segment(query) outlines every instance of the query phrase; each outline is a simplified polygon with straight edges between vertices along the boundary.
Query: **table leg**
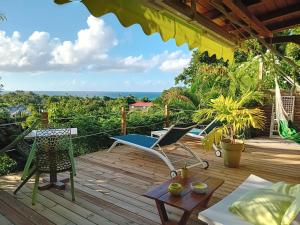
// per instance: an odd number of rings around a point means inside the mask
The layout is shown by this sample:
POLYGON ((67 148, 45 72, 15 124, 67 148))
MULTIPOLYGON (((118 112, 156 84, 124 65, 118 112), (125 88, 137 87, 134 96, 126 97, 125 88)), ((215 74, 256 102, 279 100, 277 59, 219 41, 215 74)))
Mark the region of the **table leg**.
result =
POLYGON ((191 212, 189 211, 184 211, 184 212, 178 224, 179 225, 186 225, 191 214, 191 212))
POLYGON ((69 182, 69 178, 65 178, 61 180, 57 181, 57 175, 56 173, 51 175, 50 176, 50 180, 46 179, 43 179, 43 183, 38 186, 39 190, 46 190, 52 187, 56 188, 60 190, 64 190, 65 188, 65 183, 69 182))
POLYGON ((156 204, 159 214, 161 221, 163 225, 166 224, 169 219, 168 220, 168 216, 165 208, 164 203, 158 200, 155 200, 156 204))

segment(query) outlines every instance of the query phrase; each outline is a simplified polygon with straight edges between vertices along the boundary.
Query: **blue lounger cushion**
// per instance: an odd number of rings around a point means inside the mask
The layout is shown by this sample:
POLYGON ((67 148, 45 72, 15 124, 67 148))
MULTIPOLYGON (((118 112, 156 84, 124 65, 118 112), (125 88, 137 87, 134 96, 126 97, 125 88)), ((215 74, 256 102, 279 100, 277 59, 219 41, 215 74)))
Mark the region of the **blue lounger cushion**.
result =
POLYGON ((202 133, 203 130, 198 128, 194 128, 192 129, 187 133, 189 133, 195 135, 200 135, 198 134, 202 133))
POLYGON ((153 146, 157 141, 159 139, 152 137, 143 135, 135 134, 131 134, 127 135, 117 136, 113 137, 113 139, 118 140, 120 140, 128 142, 145 147, 149 148, 153 146))

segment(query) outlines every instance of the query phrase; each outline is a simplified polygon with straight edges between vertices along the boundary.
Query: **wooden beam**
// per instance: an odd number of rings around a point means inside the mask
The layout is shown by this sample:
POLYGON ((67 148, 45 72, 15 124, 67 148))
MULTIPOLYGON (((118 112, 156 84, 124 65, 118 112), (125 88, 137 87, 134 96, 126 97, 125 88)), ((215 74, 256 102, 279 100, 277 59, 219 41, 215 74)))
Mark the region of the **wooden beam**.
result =
POLYGON ((298 18, 294 18, 289 20, 279 21, 277 21, 271 24, 266 25, 270 30, 274 32, 275 31, 279 31, 284 30, 289 28, 294 27, 300 24, 300 17, 296 17, 298 18))
POLYGON ((285 17, 293 15, 300 15, 300 4, 295 4, 284 8, 278 9, 280 10, 271 11, 267 13, 265 13, 259 16, 257 16, 258 19, 263 22, 267 22, 269 21, 276 20, 276 22, 281 21, 279 20, 284 20, 285 17))
POLYGON ((279 36, 271 38, 265 38, 265 40, 266 42, 275 44, 280 43, 292 42, 300 45, 300 35, 290 35, 288 36, 279 36))
POLYGON ((168 6, 176 11, 176 12, 181 14, 200 24, 201 26, 206 27, 206 28, 223 37, 229 41, 229 43, 233 43, 237 41, 235 37, 234 37, 219 26, 204 16, 198 13, 194 14, 190 7, 183 3, 178 1, 170 0, 163 0, 162 2, 168 6))
POLYGON ((240 0, 223 0, 223 3, 230 9, 231 9, 234 14, 235 14, 242 20, 256 31, 260 36, 267 37, 272 37, 272 32, 265 27, 247 8, 240 0))
MULTIPOLYGON (((227 19, 228 19, 233 23, 239 26, 249 33, 252 37, 257 39, 261 44, 267 48, 274 54, 280 58, 288 64, 292 66, 296 71, 300 71, 300 66, 294 62, 294 61, 289 58, 286 57, 275 49, 272 45, 265 41, 265 40, 254 33, 252 32, 250 28, 242 24, 241 22, 237 21, 228 13, 227 12, 225 8, 221 3, 220 0, 211 0, 210 4, 215 8, 225 15, 227 19)), ((300 90, 300 86, 298 84, 297 88, 300 90)))
MULTIPOLYGON (((207 16, 208 18, 212 20, 217 19, 224 16, 223 15, 223 14, 218 11, 218 10, 209 10, 209 11, 204 13, 203 15, 207 16)), ((248 8, 250 8, 255 7, 264 3, 260 0, 248 0, 243 4, 248 8)), ((207 0, 201 0, 199 4, 209 4, 209 1, 207 0)))

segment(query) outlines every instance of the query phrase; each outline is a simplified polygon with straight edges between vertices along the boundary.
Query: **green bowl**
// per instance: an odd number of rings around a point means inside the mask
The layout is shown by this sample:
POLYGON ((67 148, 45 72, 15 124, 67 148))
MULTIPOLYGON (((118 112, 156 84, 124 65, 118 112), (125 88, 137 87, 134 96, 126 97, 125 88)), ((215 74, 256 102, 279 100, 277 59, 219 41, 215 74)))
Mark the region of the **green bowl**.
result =
POLYGON ((208 185, 202 182, 193 182, 192 181, 191 186, 192 191, 198 194, 205 194, 207 190, 208 186, 208 185))
POLYGON ((173 195, 175 196, 179 196, 181 193, 183 189, 182 185, 179 183, 171 183, 168 188, 168 192, 173 195))

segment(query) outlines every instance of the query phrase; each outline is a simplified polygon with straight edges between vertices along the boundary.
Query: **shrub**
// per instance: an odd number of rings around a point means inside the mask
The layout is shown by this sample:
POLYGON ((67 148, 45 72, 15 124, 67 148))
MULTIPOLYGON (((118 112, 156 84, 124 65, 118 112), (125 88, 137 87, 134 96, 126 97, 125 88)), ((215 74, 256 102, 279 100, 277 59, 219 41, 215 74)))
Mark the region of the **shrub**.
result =
POLYGON ((5 154, 1 154, 3 155, 0 155, 0 176, 5 175, 13 171, 17 168, 17 163, 6 155, 5 154))

